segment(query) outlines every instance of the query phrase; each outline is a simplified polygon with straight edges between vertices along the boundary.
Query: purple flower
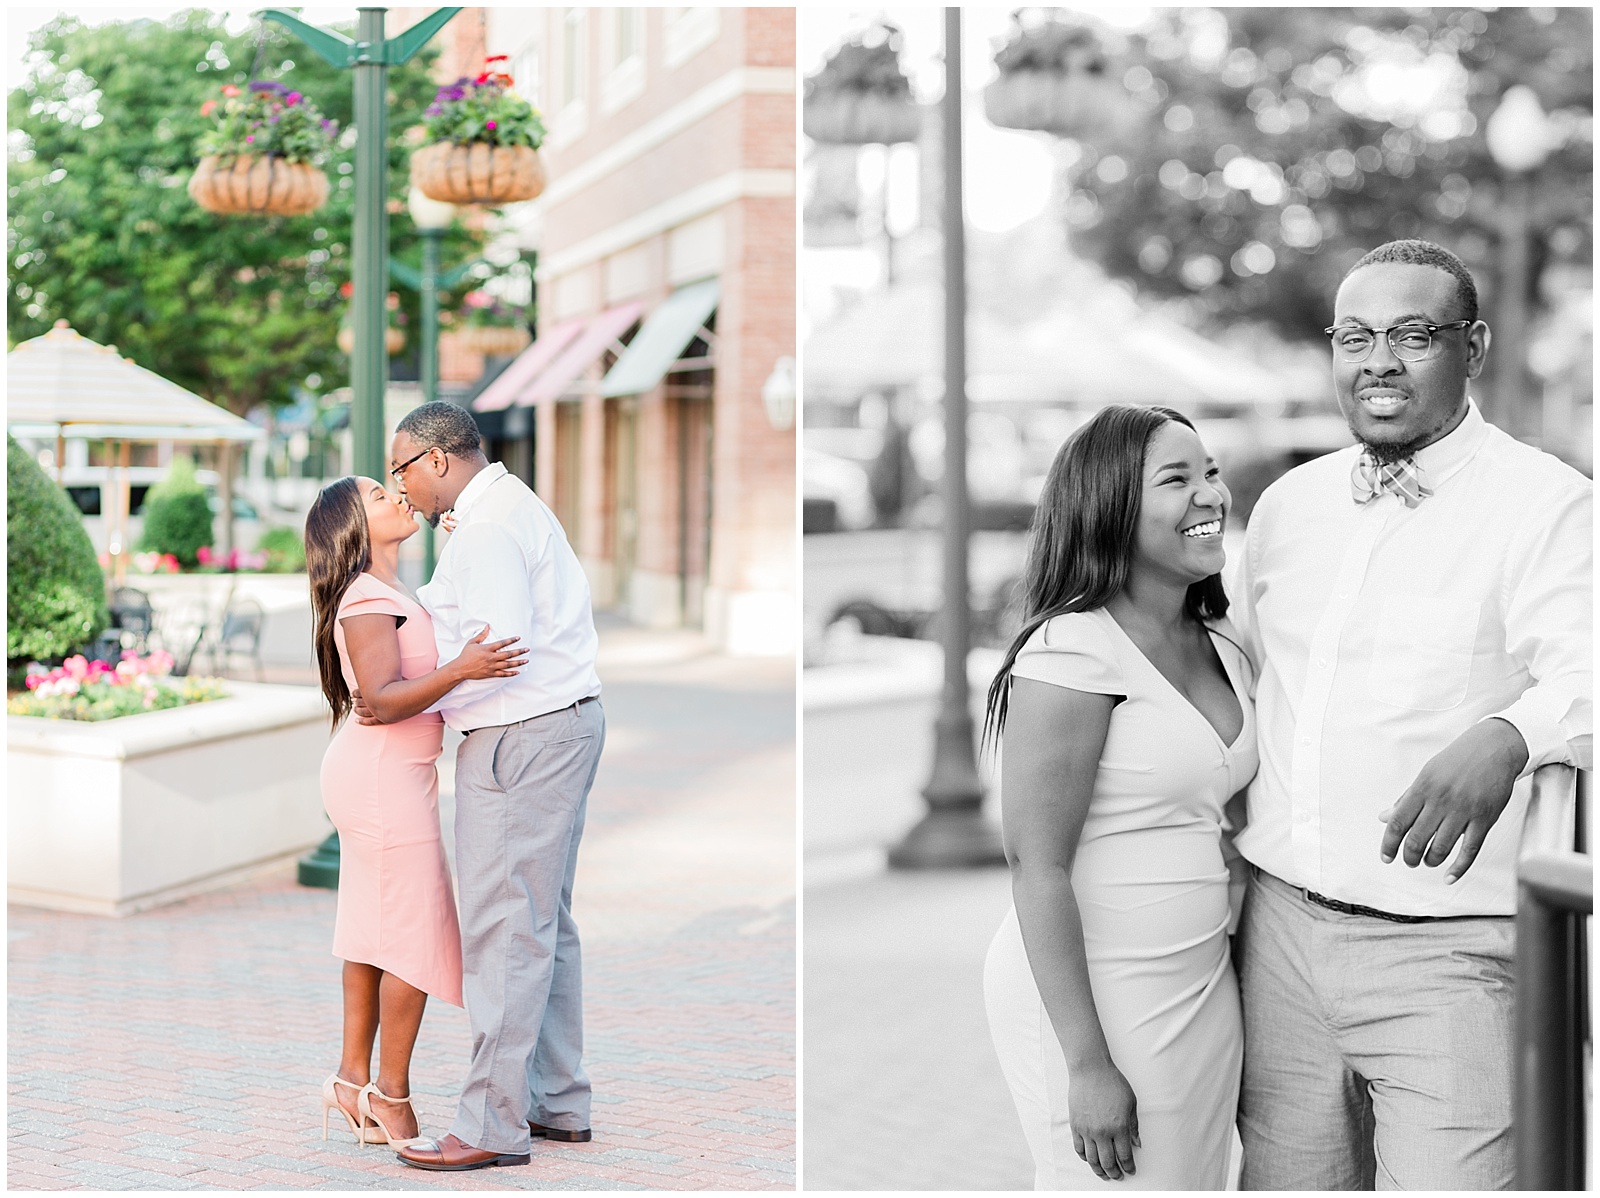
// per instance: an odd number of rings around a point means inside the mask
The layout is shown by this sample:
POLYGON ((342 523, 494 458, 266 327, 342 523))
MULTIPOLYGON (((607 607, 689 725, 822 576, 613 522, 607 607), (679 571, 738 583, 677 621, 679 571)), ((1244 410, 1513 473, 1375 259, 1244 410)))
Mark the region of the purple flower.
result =
POLYGON ((285 94, 289 89, 279 82, 262 80, 264 81, 254 81, 249 84, 249 90, 257 92, 272 92, 278 94, 285 94))
POLYGON ((497 124, 493 119, 486 122, 485 126, 487 130, 493 130, 497 128, 497 124))

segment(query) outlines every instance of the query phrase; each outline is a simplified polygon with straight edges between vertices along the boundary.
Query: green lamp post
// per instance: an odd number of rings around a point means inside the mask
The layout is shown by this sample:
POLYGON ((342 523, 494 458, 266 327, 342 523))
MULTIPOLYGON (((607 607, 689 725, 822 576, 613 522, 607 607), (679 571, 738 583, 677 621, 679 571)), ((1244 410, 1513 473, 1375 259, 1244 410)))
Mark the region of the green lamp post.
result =
MULTIPOLYGON (((456 212, 455 205, 431 199, 414 186, 409 193, 407 205, 414 224, 424 241, 421 273, 400 262, 390 259, 390 273, 394 280, 419 293, 421 302, 420 380, 425 402, 437 400, 439 315, 438 294, 441 289, 453 286, 481 264, 480 258, 462 264, 441 275, 439 263, 441 241, 456 212)), ((423 577, 426 582, 434 570, 436 549, 434 528, 423 523, 423 577)))
MULTIPOLYGON (((314 26, 283 10, 267 9, 256 14, 259 19, 282 25, 333 67, 352 70, 357 138, 354 167, 355 200, 352 244, 353 328, 351 429, 356 473, 381 479, 385 465, 383 397, 388 359, 384 343, 388 263, 387 178, 387 68, 408 62, 461 9, 441 7, 394 39, 384 38, 385 8, 358 8, 357 39, 314 26)), ((299 881, 306 885, 337 887, 338 841, 336 832, 299 864, 299 881)))

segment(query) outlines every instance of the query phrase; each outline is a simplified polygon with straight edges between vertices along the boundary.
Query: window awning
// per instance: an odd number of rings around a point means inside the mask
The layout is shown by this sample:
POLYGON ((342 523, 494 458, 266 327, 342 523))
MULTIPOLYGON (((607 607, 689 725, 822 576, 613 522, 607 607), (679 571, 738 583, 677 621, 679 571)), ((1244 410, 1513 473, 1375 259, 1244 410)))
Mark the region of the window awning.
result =
POLYGON ((712 279, 690 285, 675 292, 650 313, 638 334, 601 383, 600 394, 607 398, 644 393, 657 386, 683 352, 699 333, 717 306, 720 294, 720 281, 712 279))
POLYGON ((575 379, 607 350, 611 348, 644 311, 645 305, 637 300, 611 308, 590 320, 583 333, 571 342, 530 385, 522 396, 522 402, 529 405, 555 398, 575 379))
POLYGON ((526 389, 580 333, 586 322, 581 318, 559 323, 547 329, 499 374, 472 403, 472 410, 479 412, 499 411, 519 403, 526 389))

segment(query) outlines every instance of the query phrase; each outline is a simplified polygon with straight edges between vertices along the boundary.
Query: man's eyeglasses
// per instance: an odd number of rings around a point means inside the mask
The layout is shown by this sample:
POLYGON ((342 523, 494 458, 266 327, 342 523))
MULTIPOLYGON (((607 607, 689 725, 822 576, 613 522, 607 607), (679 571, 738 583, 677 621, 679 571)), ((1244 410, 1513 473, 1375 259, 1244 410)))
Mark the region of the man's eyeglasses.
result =
POLYGON ((420 452, 405 462, 391 469, 389 473, 394 477, 397 482, 401 482, 404 471, 412 464, 432 451, 435 447, 431 447, 420 452))
POLYGON ((1470 327, 1473 321, 1459 320, 1445 324, 1407 323, 1384 329, 1370 329, 1355 325, 1330 327, 1324 330, 1339 357, 1345 361, 1358 362, 1365 360, 1373 350, 1379 334, 1384 335, 1392 353, 1399 360, 1411 362, 1424 360, 1431 353, 1434 335, 1443 330, 1470 327))

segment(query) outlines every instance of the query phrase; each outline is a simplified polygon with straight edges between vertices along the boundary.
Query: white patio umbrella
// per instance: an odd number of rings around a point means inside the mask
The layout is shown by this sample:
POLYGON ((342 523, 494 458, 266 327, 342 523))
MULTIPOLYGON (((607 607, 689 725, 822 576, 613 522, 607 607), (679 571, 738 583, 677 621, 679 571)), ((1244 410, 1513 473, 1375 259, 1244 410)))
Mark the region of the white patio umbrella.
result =
MULTIPOLYGON (((219 444, 226 447, 264 437, 266 431, 123 357, 113 348, 85 339, 62 321, 42 336, 20 343, 7 356, 6 422, 10 433, 31 438, 55 437, 59 479, 66 437, 100 439, 120 443, 121 483, 117 509, 109 530, 115 577, 120 581, 126 556, 120 540, 128 514, 128 450, 131 442, 170 441, 219 444)), ((231 532, 231 454, 224 454, 221 494, 225 523, 231 532)))

